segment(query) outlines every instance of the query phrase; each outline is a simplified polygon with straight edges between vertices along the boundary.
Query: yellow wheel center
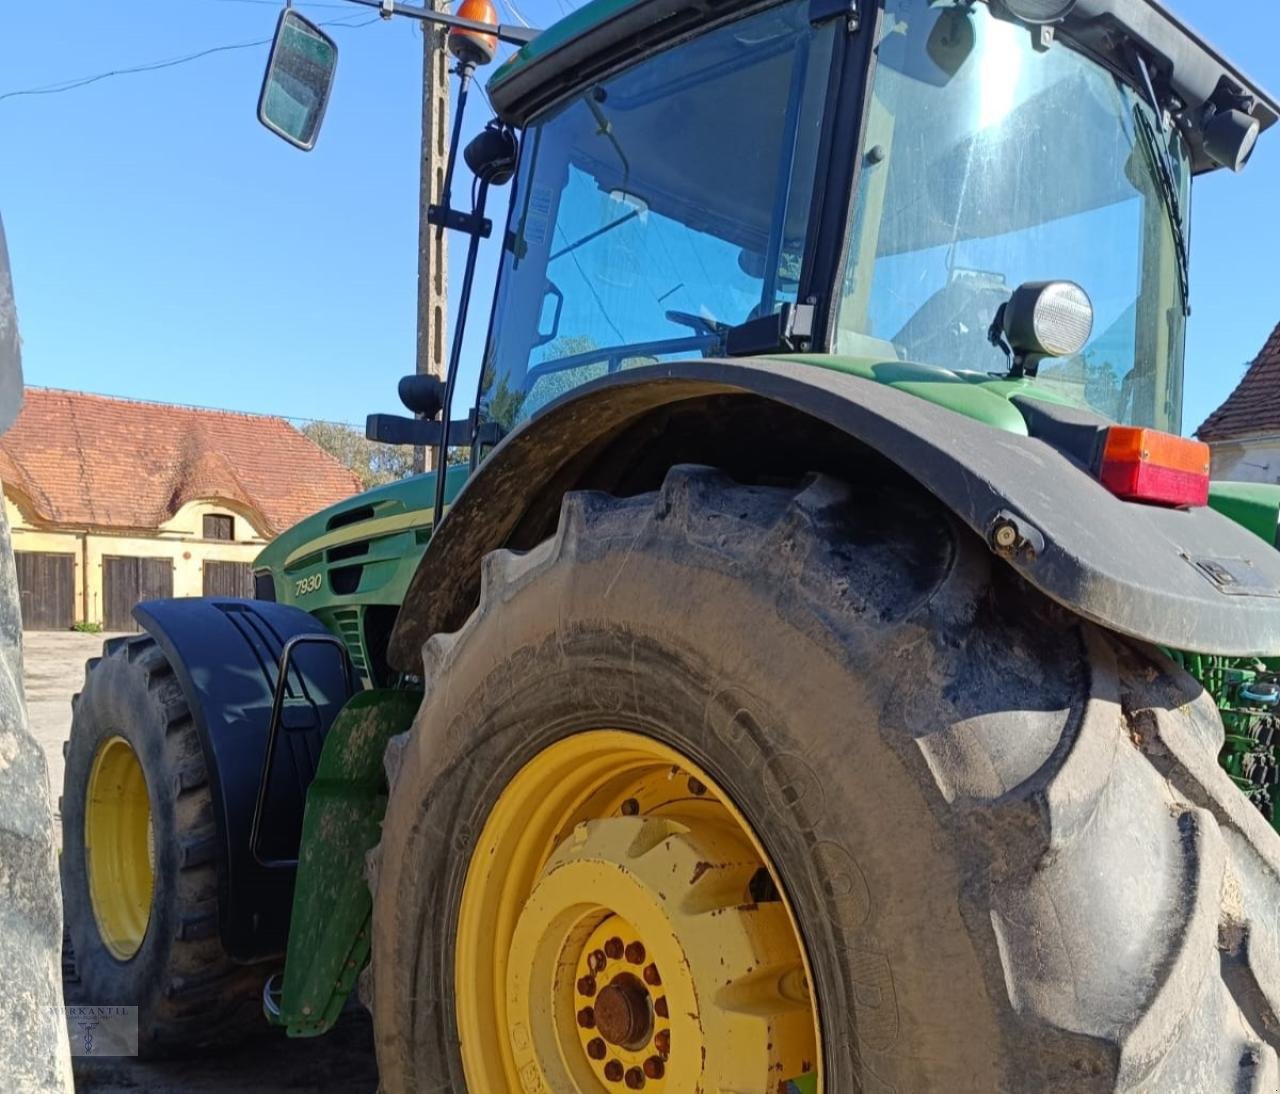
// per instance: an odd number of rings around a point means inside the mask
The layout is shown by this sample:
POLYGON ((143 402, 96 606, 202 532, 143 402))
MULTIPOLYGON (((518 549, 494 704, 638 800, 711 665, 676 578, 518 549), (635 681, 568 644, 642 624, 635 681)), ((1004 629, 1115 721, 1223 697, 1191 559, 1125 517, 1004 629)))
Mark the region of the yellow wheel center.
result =
POLYGON ((143 943, 150 917, 154 880, 154 867, 149 798, 143 770, 135 752, 123 737, 115 736, 101 743, 93 759, 86 790, 84 835, 89 892, 94 915, 103 943, 111 954, 121 961, 132 959, 143 943))
POLYGON ((818 1022, 803 945, 777 876, 746 822, 706 774, 669 748, 636 734, 599 731, 565 739, 532 760, 504 790, 481 836, 464 886, 456 963, 458 1017, 468 1089, 558 1092, 730 1090, 774 1094, 788 1078, 811 1074, 821 1084, 818 1022))

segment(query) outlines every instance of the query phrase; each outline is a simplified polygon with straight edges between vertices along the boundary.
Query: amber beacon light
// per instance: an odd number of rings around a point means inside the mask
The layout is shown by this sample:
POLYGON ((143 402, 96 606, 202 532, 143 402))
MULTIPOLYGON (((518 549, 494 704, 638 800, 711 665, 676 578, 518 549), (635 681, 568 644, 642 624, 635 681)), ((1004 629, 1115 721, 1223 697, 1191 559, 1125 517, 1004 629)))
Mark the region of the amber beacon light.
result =
MULTIPOLYGON (((448 48, 460 61, 478 66, 487 65, 493 60, 497 49, 498 37, 474 29, 455 26, 448 33, 448 48)), ((497 25, 497 12, 490 0, 463 0, 456 13, 459 17, 478 23, 497 25)))

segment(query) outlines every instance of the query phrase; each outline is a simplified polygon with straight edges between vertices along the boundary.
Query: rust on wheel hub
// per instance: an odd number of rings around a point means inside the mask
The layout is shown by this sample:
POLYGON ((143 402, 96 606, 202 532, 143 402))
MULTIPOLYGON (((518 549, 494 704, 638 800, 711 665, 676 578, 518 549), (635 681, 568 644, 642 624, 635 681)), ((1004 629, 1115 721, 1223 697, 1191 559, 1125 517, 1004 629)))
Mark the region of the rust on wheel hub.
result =
POLYGON ((628 974, 622 974, 598 993, 594 1006, 595 1025, 600 1035, 612 1045, 631 1048, 642 1046, 648 1042, 653 1027, 653 1017, 649 994, 639 979, 628 974))

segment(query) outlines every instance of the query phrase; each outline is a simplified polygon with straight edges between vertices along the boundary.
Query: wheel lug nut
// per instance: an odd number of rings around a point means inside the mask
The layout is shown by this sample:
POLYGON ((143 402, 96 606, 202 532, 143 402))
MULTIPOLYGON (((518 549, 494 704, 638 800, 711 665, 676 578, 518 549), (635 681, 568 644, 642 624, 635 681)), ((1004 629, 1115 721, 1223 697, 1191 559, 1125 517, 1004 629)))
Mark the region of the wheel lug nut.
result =
POLYGON ((590 1029, 595 1027, 595 1018, 593 1008, 589 1007, 585 1007, 578 1011, 577 1020, 579 1026, 585 1029, 590 1029))
POLYGON ((657 1016, 668 1019, 669 1015, 668 1005, 664 995, 655 1000, 654 1005, 654 1012, 657 1016))
POLYGON ((644 1087, 646 1082, 646 1078, 640 1067, 633 1067, 626 1071, 625 1084, 629 1089, 640 1089, 644 1087))
POLYGON ((618 959, 623 956, 625 947, 621 938, 615 936, 606 941, 604 945, 604 951, 606 956, 610 959, 618 959))
POLYGON ((654 1038, 654 1045, 659 1055, 664 1059, 670 1056, 670 1031, 665 1029, 657 1032, 654 1038))
POLYGON ((598 949, 593 951, 588 957, 588 967, 593 974, 599 974, 604 968, 607 963, 607 959, 605 953, 598 949))
POLYGON ((633 964, 639 965, 644 963, 646 955, 645 948, 643 944, 637 941, 629 944, 625 947, 625 956, 627 961, 633 964))
POLYGON ((651 963, 644 969, 643 974, 644 981, 651 986, 657 986, 661 985, 661 979, 656 964, 651 963))
POLYGON ((580 978, 577 982, 577 991, 582 995, 588 997, 592 997, 596 994, 597 986, 594 976, 587 975, 580 978))
POLYGON ((705 785, 695 777, 691 776, 688 781, 688 786, 691 793, 697 796, 705 795, 706 791, 705 785))
POLYGON ((665 1065, 661 1057, 655 1055, 646 1059, 643 1066, 643 1070, 646 1077, 656 1080, 662 1078, 665 1072, 665 1065))
POLYGON ((611 1059, 604 1067, 605 1078, 612 1082, 617 1082, 623 1079, 624 1071, 623 1063, 616 1059, 611 1059))
POLYGON ((631 816, 636 815, 639 811, 639 802, 634 798, 628 798, 622 802, 620 809, 623 816, 631 816))
POLYGON ((587 1045, 586 1051, 591 1059, 598 1060, 602 1060, 608 1051, 605 1043, 602 1038, 596 1037, 591 1040, 587 1045))

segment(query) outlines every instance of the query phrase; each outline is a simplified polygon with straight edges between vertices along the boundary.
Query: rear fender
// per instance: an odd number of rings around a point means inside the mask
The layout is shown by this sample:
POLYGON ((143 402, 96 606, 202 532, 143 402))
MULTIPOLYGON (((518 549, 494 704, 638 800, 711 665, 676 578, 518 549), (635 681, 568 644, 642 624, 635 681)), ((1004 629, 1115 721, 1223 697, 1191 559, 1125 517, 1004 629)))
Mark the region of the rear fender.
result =
MULTIPOLYGON (((237 961, 254 961, 283 953, 286 944, 296 869, 259 865, 250 847, 250 834, 280 658, 285 642, 298 635, 327 633, 314 617, 296 608, 270 602, 235 599, 182 598, 141 603, 133 610, 136 619, 161 647, 180 682, 202 746, 213 799, 214 816, 223 851, 219 873, 219 927, 224 950, 237 961)), ((292 859, 297 857, 306 791, 314 775, 326 733, 348 695, 340 659, 330 648, 303 646, 291 658, 290 684, 273 762, 270 798, 263 813, 263 857, 292 859)))
MULTIPOLYGON (((533 546, 530 528, 545 536, 566 490, 616 487, 598 472, 605 461, 719 462, 721 451, 767 479, 770 453, 785 443, 767 415, 788 423, 793 451, 807 442, 794 423, 806 423, 815 450, 811 465, 854 481, 883 468, 930 491, 1032 585, 1070 610, 1116 632, 1162 646, 1232 656, 1280 653, 1280 553, 1211 509, 1176 510, 1125 502, 1110 494, 1082 467, 1043 440, 1001 431, 895 389, 836 370, 784 359, 735 359, 667 363, 622 371, 575 390, 543 409, 504 439, 465 487, 429 545, 411 582, 391 640, 390 661, 403 671, 420 672, 421 646, 432 633, 458 629, 478 601, 481 558, 494 548, 533 546), (697 443, 668 441, 670 420, 684 407, 703 410, 697 443), (817 448, 833 433, 848 440, 842 457, 821 467, 817 448), (751 436, 724 427, 738 406, 754 407, 751 436), (996 532, 1011 520, 1019 533, 1012 547, 997 551, 996 532)), ((657 486, 631 477, 631 488, 657 486)))

